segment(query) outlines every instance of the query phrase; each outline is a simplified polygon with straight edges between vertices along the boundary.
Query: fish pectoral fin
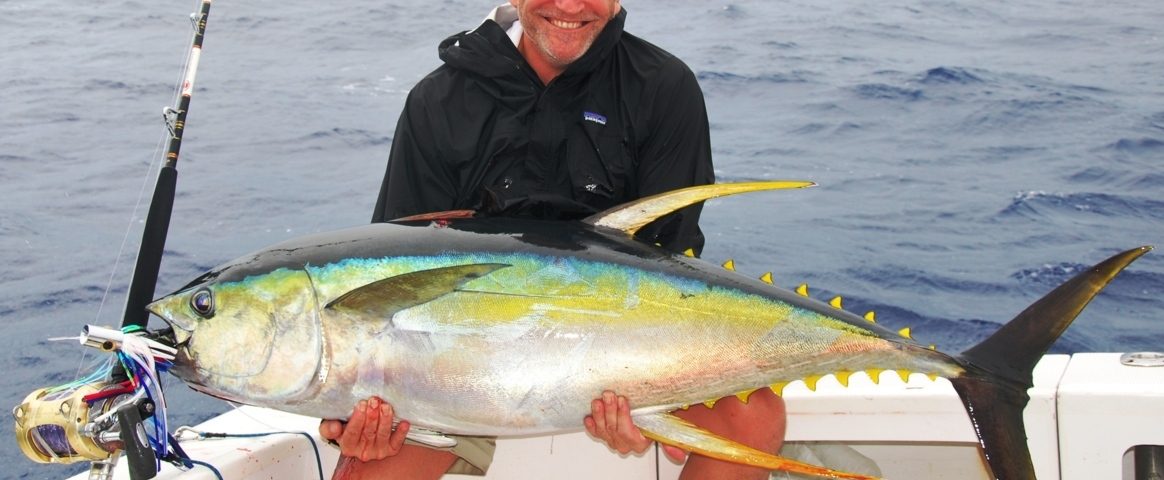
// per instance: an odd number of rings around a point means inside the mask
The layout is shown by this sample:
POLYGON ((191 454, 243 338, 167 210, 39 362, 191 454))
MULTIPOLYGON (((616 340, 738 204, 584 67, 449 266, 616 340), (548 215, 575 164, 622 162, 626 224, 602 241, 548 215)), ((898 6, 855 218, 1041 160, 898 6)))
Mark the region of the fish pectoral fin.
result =
POLYGON ((436 448, 451 448, 457 445, 458 441, 454 438, 449 437, 442 433, 413 426, 409 430, 405 437, 413 441, 436 448))
POLYGON ((633 420, 645 436, 656 441, 711 458, 768 469, 823 477, 862 480, 871 480, 877 478, 864 475, 836 471, 827 468, 804 463, 763 452, 719 436, 669 413, 656 413, 633 416, 633 420))
POLYGON ((475 279, 480 278, 509 265, 492 263, 481 263, 452 266, 416 271, 394 276, 379 280, 352 290, 329 302, 325 308, 369 315, 374 318, 389 318, 398 311, 434 300, 456 290, 461 286, 475 279))

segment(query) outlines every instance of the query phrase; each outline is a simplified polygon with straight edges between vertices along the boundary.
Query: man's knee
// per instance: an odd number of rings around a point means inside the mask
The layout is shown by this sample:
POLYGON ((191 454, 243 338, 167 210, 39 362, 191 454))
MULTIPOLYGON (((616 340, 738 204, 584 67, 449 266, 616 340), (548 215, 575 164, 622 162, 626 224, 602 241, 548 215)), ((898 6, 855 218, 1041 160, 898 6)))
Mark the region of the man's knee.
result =
POLYGON ((782 446, 786 425, 786 414, 784 400, 765 387, 752 394, 746 404, 732 397, 723 408, 728 409, 722 417, 726 428, 736 439, 766 451, 775 452, 782 446))
POLYGON ((352 457, 341 457, 334 474, 333 480, 353 480, 395 478, 422 479, 439 479, 459 457, 447 451, 436 450, 414 445, 405 445, 397 455, 378 460, 365 462, 352 457))
POLYGON ((784 400, 766 387, 751 394, 746 403, 735 397, 727 397, 718 401, 712 409, 700 405, 676 414, 714 433, 755 448, 774 453, 782 446, 785 431, 786 417, 784 400))

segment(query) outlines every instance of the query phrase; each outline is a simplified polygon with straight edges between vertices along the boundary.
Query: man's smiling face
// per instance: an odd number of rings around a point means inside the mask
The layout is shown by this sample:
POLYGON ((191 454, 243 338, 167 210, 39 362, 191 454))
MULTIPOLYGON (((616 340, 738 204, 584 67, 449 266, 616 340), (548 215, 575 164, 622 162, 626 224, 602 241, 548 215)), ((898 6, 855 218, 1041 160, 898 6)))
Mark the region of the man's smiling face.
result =
POLYGON ((524 31, 523 52, 527 55, 538 55, 547 64, 560 71, 582 56, 589 48, 606 25, 621 9, 619 0, 510 0, 511 4, 516 7, 524 31))

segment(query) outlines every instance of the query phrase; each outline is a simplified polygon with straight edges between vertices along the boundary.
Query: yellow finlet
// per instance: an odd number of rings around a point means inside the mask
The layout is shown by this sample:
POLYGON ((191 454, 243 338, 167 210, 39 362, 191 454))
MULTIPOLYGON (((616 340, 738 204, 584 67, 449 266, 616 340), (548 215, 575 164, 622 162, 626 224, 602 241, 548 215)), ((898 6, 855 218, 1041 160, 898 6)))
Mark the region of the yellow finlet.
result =
POLYGON ((935 373, 930 373, 925 375, 932 381, 936 381, 939 377, 939 375, 935 373))
POLYGON ((730 259, 727 260, 727 261, 722 264, 723 268, 730 271, 735 271, 735 267, 734 260, 730 259))
POLYGON ((906 327, 899 330, 898 333, 901 337, 913 340, 913 338, 911 335, 911 329, 910 327, 906 327))
POLYGON ((835 308, 839 309, 843 309, 842 303, 843 301, 841 296, 837 296, 830 300, 829 304, 835 308))
POLYGON ((795 291, 798 294, 802 296, 808 297, 809 295, 808 288, 808 284, 807 283, 803 283, 798 286, 795 291))
POLYGON ((703 405, 710 409, 713 408, 717 401, 718 400, 709 400, 704 402, 703 401, 703 405))
POLYGON ((771 272, 767 272, 761 276, 760 280, 770 285, 774 283, 773 278, 773 276, 771 272))
POLYGON ((885 369, 868 369, 864 371, 870 379, 874 384, 879 384, 880 379, 880 375, 885 369))
POLYGON ((853 372, 849 371, 839 371, 834 373, 834 375, 838 382, 844 387, 849 387, 849 380, 853 372))
POLYGON ((876 323, 876 315, 874 311, 869 311, 864 315, 864 319, 871 323, 876 323))
POLYGON ((928 347, 930 350, 935 351, 936 351, 936 345, 932 344, 931 343, 928 347))
POLYGON ((684 405, 680 406, 680 409, 685 411, 689 410, 691 405, 687 404, 688 405, 684 405))
POLYGON ((694 258, 695 257, 695 253, 693 249, 692 248, 688 248, 682 253, 686 256, 690 258, 694 258))
POLYGON ((782 396, 783 391, 788 384, 787 382, 782 382, 780 383, 776 383, 769 386, 771 391, 778 396, 782 396))
POLYGON ((756 390, 748 390, 750 391, 740 392, 735 395, 742 403, 747 404, 750 397, 756 390))
POLYGON ((896 370, 897 373, 903 382, 908 383, 911 372, 908 370, 904 369, 903 369, 896 370))
POLYGON ((818 375, 814 375, 803 378, 805 384, 809 390, 815 392, 819 381, 823 377, 818 375))

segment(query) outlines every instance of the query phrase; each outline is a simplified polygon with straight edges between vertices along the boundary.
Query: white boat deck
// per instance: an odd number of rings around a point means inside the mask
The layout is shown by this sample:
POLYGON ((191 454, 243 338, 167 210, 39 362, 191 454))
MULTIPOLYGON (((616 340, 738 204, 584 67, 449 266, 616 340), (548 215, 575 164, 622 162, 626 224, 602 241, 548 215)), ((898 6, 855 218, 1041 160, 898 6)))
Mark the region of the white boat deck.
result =
MULTIPOLYGON (((813 442, 848 445, 877 463, 885 479, 986 479, 970 424, 950 383, 942 378, 934 382, 916 373, 905 383, 893 372, 884 372, 877 386, 864 374, 854 374, 847 389, 830 376, 820 381, 814 393, 798 381, 784 391, 789 413, 787 438, 791 443, 813 442)), ((1035 369, 1035 383, 1025 415, 1029 442, 1039 478, 1068 480, 1132 478, 1129 450, 1136 445, 1164 445, 1164 367, 1133 367, 1120 364, 1120 354, 1047 355, 1035 369)), ((488 479, 676 479, 681 468, 651 450, 643 456, 619 456, 580 432, 561 435, 500 440, 488 479)), ((234 438, 185 441, 181 445, 192 458, 214 465, 228 479, 255 478, 318 478, 317 456, 304 435, 282 434, 255 438, 234 438)), ((329 478, 339 452, 317 440, 316 419, 246 406, 207 421, 195 428, 204 432, 243 433, 278 431, 305 432, 317 441, 325 478, 329 478)), ((157 478, 191 480, 216 478, 209 469, 198 467, 185 473, 167 465, 157 478)), ((129 479, 122 461, 114 478, 129 479)), ((448 475, 449 479, 479 477, 448 475)))

